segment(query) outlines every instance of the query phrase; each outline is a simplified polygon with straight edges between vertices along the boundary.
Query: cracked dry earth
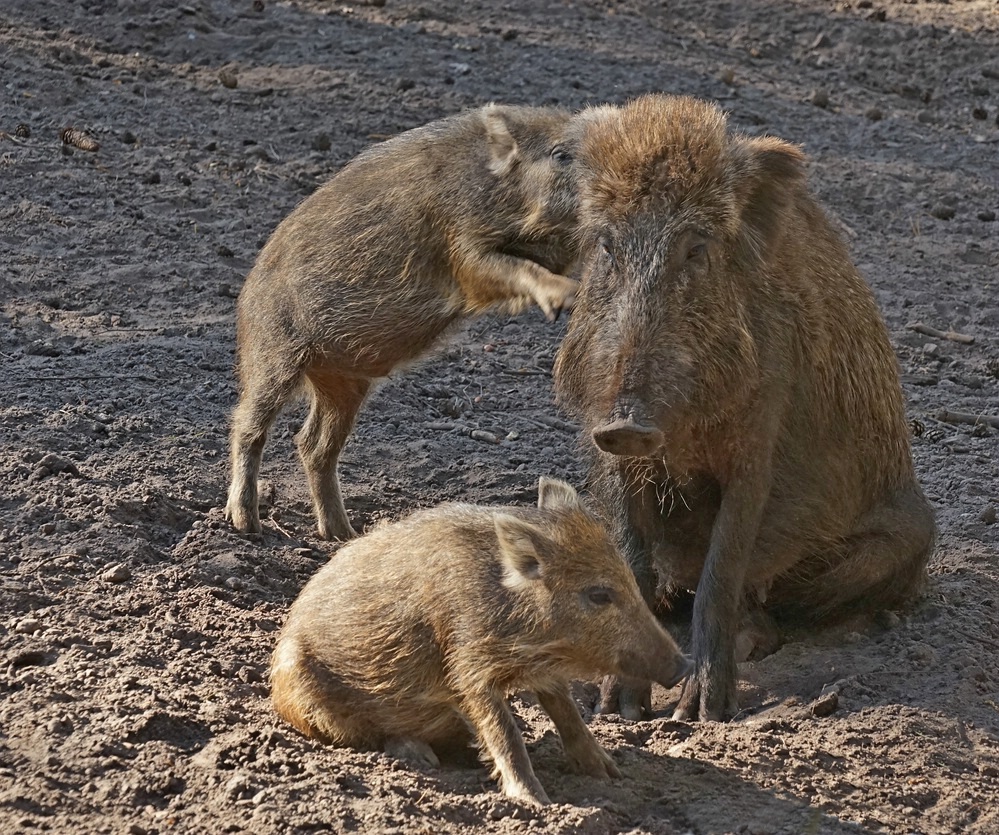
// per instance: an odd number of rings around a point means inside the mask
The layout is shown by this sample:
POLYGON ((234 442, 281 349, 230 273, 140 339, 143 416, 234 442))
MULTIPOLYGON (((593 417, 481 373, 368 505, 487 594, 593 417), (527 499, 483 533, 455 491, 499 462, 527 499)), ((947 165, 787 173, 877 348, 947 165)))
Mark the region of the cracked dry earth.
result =
MULTIPOLYGON (((994 1, 764 0, 417 2, 194 0, 180 5, 142 0, 0 0, 0 527, 0 828, 19 833, 535 832, 540 833, 999 833, 999 477, 996 423, 952 423, 941 411, 999 415, 999 7, 994 1), (535 768, 555 804, 539 810, 504 800, 484 769, 462 764, 425 772, 380 755, 323 748, 302 738, 271 715, 265 681, 269 654, 289 603, 338 546, 317 539, 291 437, 303 416, 301 407, 282 416, 264 458, 265 533, 256 539, 237 535, 222 520, 228 415, 233 405, 234 299, 256 253, 279 220, 350 157, 380 138, 489 100, 579 107, 658 89, 719 100, 739 129, 795 140, 809 153, 811 183, 838 222, 885 312, 909 397, 917 470, 939 517, 940 537, 925 597, 873 630, 794 635, 772 656, 740 667, 742 713, 727 725, 669 720, 677 692, 655 691, 656 719, 638 723, 591 715, 594 686, 576 684, 579 706, 625 776, 606 782, 566 774, 552 725, 529 700, 516 702, 535 768), (59 140, 70 125, 100 144, 96 152, 59 140), (974 337, 963 342, 918 332, 913 323, 974 337)), ((341 467, 348 510, 362 527, 443 501, 531 503, 539 473, 584 483, 575 429, 553 407, 549 369, 562 331, 533 310, 517 318, 485 317, 457 333, 431 360, 388 381, 366 407, 341 467)))

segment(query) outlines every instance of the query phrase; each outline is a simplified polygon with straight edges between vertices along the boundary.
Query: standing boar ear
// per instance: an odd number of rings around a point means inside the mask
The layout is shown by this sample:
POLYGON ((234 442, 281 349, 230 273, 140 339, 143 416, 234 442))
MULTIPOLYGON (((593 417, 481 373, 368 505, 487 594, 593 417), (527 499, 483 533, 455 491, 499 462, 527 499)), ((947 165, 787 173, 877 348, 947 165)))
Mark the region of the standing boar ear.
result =
POLYGON ((514 165, 518 157, 518 146, 516 140, 510 131, 510 127, 499 106, 490 104, 484 108, 483 113, 487 140, 490 152, 490 170, 495 174, 500 176, 508 172, 514 165))
POLYGON ((741 138, 734 141, 732 174, 742 203, 742 249, 745 256, 756 261, 763 259, 781 229, 784 209, 793 199, 793 193, 805 179, 804 161, 806 157, 800 148, 775 137, 741 138))
POLYGON ((538 495, 538 507, 548 509, 578 509, 582 507, 578 493, 571 485, 563 481, 542 476, 539 480, 538 495))
POLYGON ((544 536, 542 532, 532 525, 508 514, 496 514, 494 521, 504 572, 503 584, 508 588, 515 590, 541 578, 544 571, 536 548, 536 541, 544 536))

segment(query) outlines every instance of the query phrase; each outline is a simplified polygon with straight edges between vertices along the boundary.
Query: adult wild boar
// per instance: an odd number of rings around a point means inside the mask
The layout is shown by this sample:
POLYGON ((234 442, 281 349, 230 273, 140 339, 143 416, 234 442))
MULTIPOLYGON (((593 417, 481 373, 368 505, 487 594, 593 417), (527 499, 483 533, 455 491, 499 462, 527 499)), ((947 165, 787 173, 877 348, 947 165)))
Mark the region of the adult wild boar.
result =
MULTIPOLYGON (((807 188, 801 149, 775 138, 748 138, 731 132, 719 108, 693 98, 652 95, 580 120, 585 127, 578 152, 583 259, 582 289, 555 368, 558 397, 585 422, 592 454, 591 485, 605 509, 648 602, 682 588, 695 591, 692 631, 695 672, 685 683, 675 718, 723 719, 737 711, 735 646, 741 627, 777 612, 819 621, 847 612, 897 607, 919 591, 935 533, 933 514, 915 478, 896 360, 872 292, 855 269, 838 234, 807 188)), ((624 687, 620 705, 625 716, 640 717, 649 690, 624 687)), ((614 709, 608 687, 601 708, 614 709)))

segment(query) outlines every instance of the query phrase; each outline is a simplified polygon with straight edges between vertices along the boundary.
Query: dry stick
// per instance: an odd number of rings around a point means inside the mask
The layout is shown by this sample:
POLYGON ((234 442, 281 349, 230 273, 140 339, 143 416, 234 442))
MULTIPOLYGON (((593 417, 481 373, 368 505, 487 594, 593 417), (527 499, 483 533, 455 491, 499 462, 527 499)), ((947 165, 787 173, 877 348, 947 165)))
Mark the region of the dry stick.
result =
POLYGON ((939 339, 943 339, 963 344, 970 344, 974 343, 975 337, 970 335, 960 333, 950 330, 946 331, 942 331, 920 322, 909 324, 910 329, 918 333, 939 339))
POLYGON ((953 630, 970 639, 980 642, 997 650, 999 650, 999 643, 983 635, 978 635, 957 627, 952 627, 953 630))
POLYGON ((999 417, 987 415, 979 415, 942 409, 935 414, 936 419, 944 423, 977 425, 982 424, 995 428, 999 428, 999 417))

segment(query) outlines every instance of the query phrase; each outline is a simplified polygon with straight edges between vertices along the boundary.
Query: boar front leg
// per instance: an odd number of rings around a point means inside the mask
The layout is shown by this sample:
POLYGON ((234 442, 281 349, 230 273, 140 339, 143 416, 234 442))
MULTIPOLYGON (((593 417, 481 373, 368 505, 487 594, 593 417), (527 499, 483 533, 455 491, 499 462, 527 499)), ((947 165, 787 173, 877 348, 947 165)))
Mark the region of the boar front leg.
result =
POLYGON ((550 801, 533 770, 522 735, 516 724, 504 697, 494 690, 466 695, 464 702, 465 712, 478 735, 481 744, 492 758, 494 765, 494 775, 500 782, 504 794, 515 799, 538 805, 548 805, 550 801))
MULTIPOLYGON (((608 509, 620 548, 631 568, 643 597, 652 612, 656 611, 657 576, 648 543, 661 537, 662 523, 654 486, 644 479, 637 485, 628 477, 627 466, 621 464, 621 459, 601 456, 593 478, 595 491, 608 509), (604 471, 608 461, 613 462, 613 466, 604 471)), ((652 715, 650 682, 623 681, 616 676, 606 676, 602 682, 597 712, 603 714, 616 712, 626 719, 637 721, 652 715)))
POLYGON ((539 690, 536 694, 542 707, 552 719, 558 731, 570 769, 575 773, 598 777, 621 777, 620 772, 611 755, 599 745, 582 719, 565 685, 555 689, 539 690))
POLYGON ((551 272, 542 266, 530 260, 493 251, 480 252, 473 248, 458 260, 455 273, 469 309, 474 312, 483 311, 503 302, 516 302, 520 300, 533 300, 542 310, 549 321, 555 321, 561 311, 571 309, 578 286, 576 281, 551 272))
POLYGON ((720 721, 734 716, 737 710, 735 646, 742 609, 745 577, 755 546, 763 512, 771 488, 771 462, 769 454, 744 466, 723 490, 721 505, 713 527, 707 557, 696 589, 693 616, 693 640, 694 672, 685 683, 673 718, 680 720, 696 719, 720 721))

